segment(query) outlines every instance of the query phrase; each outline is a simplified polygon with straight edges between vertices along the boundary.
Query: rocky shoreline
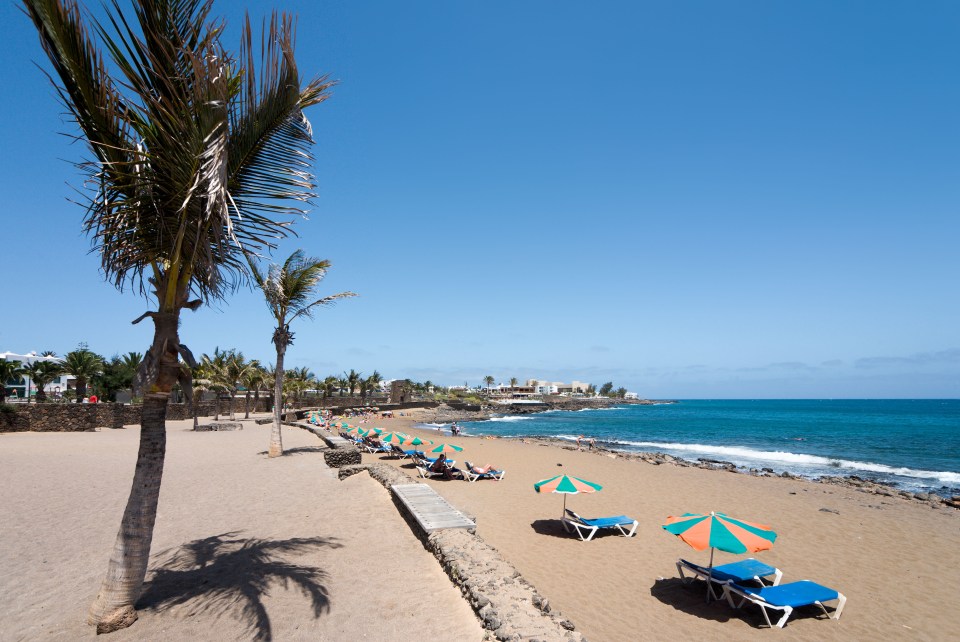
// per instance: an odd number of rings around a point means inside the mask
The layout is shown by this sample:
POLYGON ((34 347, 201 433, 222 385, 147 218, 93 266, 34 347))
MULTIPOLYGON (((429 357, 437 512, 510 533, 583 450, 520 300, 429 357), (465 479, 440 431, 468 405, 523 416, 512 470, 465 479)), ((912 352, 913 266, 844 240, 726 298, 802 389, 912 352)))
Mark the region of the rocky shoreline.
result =
MULTIPOLYGON (((787 472, 777 473, 772 468, 748 468, 726 461, 702 458, 692 461, 659 452, 623 452, 596 446, 591 451, 604 456, 642 462, 652 465, 662 465, 666 464, 682 467, 693 467, 710 470, 723 471, 760 477, 779 477, 813 483, 828 484, 883 497, 922 502, 935 509, 948 508, 960 509, 960 495, 954 494, 943 496, 932 493, 915 493, 899 489, 887 484, 853 475, 849 476, 823 476, 812 479, 787 472)), ((523 442, 532 443, 575 451, 577 447, 564 440, 539 437, 524 437, 523 442)))
POLYGON ((540 403, 495 404, 485 405, 478 410, 470 410, 455 408, 445 404, 433 409, 422 411, 421 420, 425 423, 443 423, 475 421, 485 421, 497 416, 532 414, 558 410, 567 411, 577 411, 587 409, 600 409, 631 405, 645 405, 674 404, 679 402, 672 400, 633 400, 582 398, 563 398, 559 399, 547 399, 540 403))
MULTIPOLYGON (((787 472, 777 473, 771 468, 748 468, 726 461, 702 458, 693 461, 658 452, 627 452, 596 446, 593 451, 602 455, 640 461, 653 465, 671 464, 677 466, 717 470, 763 477, 776 477, 796 479, 809 482, 834 485, 878 496, 923 502, 937 509, 946 507, 960 510, 960 495, 951 493, 944 496, 933 493, 915 493, 899 489, 881 482, 856 476, 823 476, 813 479, 787 472)), ((564 399, 535 405, 529 404, 502 406, 485 406, 476 411, 456 409, 443 405, 431 410, 423 411, 420 420, 424 423, 448 424, 452 422, 485 421, 497 416, 539 413, 554 410, 578 411, 588 408, 607 408, 625 405, 652 405, 666 403, 677 403, 676 401, 589 399, 564 399)), ((565 440, 540 437, 525 437, 522 441, 573 450, 576 446, 565 440)))

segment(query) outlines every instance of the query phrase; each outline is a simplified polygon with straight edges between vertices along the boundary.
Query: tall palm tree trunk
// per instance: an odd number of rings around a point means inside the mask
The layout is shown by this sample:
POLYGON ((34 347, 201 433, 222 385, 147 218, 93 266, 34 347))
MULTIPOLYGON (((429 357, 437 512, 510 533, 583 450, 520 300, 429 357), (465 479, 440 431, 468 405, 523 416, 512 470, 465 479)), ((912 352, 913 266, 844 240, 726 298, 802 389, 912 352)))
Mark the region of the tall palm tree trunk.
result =
POLYGON ((245 419, 249 419, 250 415, 250 393, 249 388, 245 394, 245 419))
POLYGON ((271 438, 268 453, 268 457, 275 457, 283 455, 283 450, 281 432, 281 419, 283 408, 283 391, 282 391, 284 375, 283 365, 286 346, 279 341, 274 340, 277 350, 277 356, 275 370, 274 393, 274 401, 273 408, 274 420, 271 432, 271 438))
POLYGON ((96 599, 90 609, 87 622, 97 626, 98 632, 108 632, 128 626, 137 618, 134 606, 140 594, 148 565, 161 483, 166 446, 165 420, 170 393, 179 376, 178 352, 179 340, 177 330, 179 311, 172 313, 152 313, 155 326, 154 342, 148 355, 153 357, 157 368, 156 378, 144 393, 139 450, 131 490, 105 578, 96 599))

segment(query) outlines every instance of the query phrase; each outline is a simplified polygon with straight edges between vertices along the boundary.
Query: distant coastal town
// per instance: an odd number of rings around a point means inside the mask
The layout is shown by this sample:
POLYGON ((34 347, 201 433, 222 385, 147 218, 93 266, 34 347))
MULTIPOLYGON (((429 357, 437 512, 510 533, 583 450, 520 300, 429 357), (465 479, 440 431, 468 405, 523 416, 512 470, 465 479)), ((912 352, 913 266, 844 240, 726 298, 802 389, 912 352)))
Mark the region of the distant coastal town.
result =
MULTIPOLYGON (((528 379, 521 384, 517 378, 498 384, 492 375, 485 376, 481 384, 445 386, 430 381, 418 382, 408 378, 386 379, 376 370, 369 376, 355 370, 320 378, 308 368, 290 368, 283 375, 283 404, 300 407, 336 397, 350 397, 352 405, 372 405, 376 403, 422 401, 450 402, 456 407, 476 411, 511 405, 511 412, 534 412, 548 407, 574 409, 588 405, 602 406, 617 403, 653 403, 609 381, 600 385, 574 380, 569 382, 528 379), (357 404, 351 399, 359 395, 357 404)), ((25 352, 0 352, 0 402, 80 403, 94 401, 136 403, 140 400, 133 388, 136 373, 144 355, 134 351, 108 358, 82 345, 60 357, 54 350, 25 352)), ((240 350, 215 348, 210 354, 203 353, 193 373, 193 385, 202 399, 258 397, 272 394, 273 364, 262 365, 257 359, 247 359, 240 350)), ((179 399, 183 394, 179 385, 174 387, 174 398, 179 399)))

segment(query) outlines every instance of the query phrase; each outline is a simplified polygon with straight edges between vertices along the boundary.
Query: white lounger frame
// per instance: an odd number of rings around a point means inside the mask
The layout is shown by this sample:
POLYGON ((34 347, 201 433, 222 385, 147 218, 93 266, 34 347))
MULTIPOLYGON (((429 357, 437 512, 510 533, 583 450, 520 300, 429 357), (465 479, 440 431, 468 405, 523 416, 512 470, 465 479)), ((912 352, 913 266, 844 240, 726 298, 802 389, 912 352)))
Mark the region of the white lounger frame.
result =
MULTIPOLYGON (((773 627, 767 611, 771 608, 784 611, 783 615, 776 624, 776 628, 783 628, 793 611, 795 607, 775 605, 770 603, 758 596, 742 592, 727 582, 723 587, 724 595, 731 606, 738 609, 747 601, 759 605, 768 626, 773 627), (734 603, 733 594, 740 596, 740 603, 734 603)), ((828 617, 835 620, 839 619, 847 599, 844 594, 838 592, 838 604, 832 617, 822 602, 815 602, 828 617)))
POLYGON ((493 479, 497 481, 501 481, 505 475, 505 471, 497 471, 498 474, 493 474, 489 472, 485 473, 479 473, 473 472, 473 467, 470 462, 464 461, 465 470, 463 470, 465 478, 471 483, 483 478, 493 479))
MULTIPOLYGON (((714 584, 722 587, 730 582, 726 580, 721 580, 714 577, 707 572, 701 567, 688 565, 684 560, 678 559, 676 566, 682 583, 686 585, 692 583, 697 577, 710 583, 708 587, 709 592, 716 601, 722 598, 714 590, 714 584), (684 569, 690 572, 693 576, 687 578, 684 574, 684 569)), ((768 584, 759 576, 754 576, 752 579, 765 586, 778 586, 784 573, 779 569, 775 567, 775 576, 772 584, 768 584)))
MULTIPOLYGON (((570 527, 573 527, 582 541, 590 541, 601 528, 601 527, 590 525, 565 516, 561 521, 564 528, 567 532, 570 532, 570 527)), ((604 529, 616 528, 623 535, 628 538, 633 536, 638 526, 638 521, 633 519, 632 527, 627 533, 622 524, 612 525, 608 527, 604 527, 604 529)))

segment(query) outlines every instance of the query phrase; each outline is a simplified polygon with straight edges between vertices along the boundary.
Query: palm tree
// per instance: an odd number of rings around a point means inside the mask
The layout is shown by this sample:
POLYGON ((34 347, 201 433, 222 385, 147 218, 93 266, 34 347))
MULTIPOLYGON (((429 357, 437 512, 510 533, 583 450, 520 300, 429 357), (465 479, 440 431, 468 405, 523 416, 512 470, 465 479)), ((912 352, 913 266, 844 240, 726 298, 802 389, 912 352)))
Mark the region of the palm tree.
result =
MULTIPOLYGON (((254 368, 258 363, 255 361, 247 361, 242 353, 232 349, 227 355, 224 373, 224 381, 230 393, 230 410, 231 420, 235 422, 235 409, 234 404, 236 395, 243 380, 254 368)), ((247 414, 249 414, 249 394, 246 394, 246 400, 247 414)))
POLYGON ((124 15, 118 3, 107 3, 108 20, 100 23, 71 0, 22 0, 52 66, 58 93, 88 145, 89 159, 78 164, 89 188, 83 225, 100 257, 104 277, 122 291, 126 285, 156 299, 156 307, 136 320, 152 319, 155 336, 138 373, 136 388, 144 393, 139 452, 130 494, 104 582, 90 611, 89 621, 104 632, 128 626, 136 619, 134 604, 140 594, 150 554, 165 451, 165 420, 169 393, 178 381, 188 387, 191 372, 180 363, 180 356, 191 368, 196 361, 177 335, 181 310, 224 298, 245 277, 245 252, 274 248, 294 218, 305 213, 297 204, 313 197, 310 148, 313 134, 302 110, 326 100, 331 83, 320 77, 302 86, 293 51, 294 31, 292 16, 275 14, 256 40, 248 18, 242 26, 240 52, 235 57, 223 47, 223 22, 211 16, 212 3, 204 0, 132 0, 135 15, 124 15), (262 55, 258 65, 253 60, 258 48, 262 55))
POLYGON ((487 375, 489 376, 484 377, 484 382, 485 382, 488 389, 491 387, 495 380, 493 376, 487 375))
MULTIPOLYGON (((264 369, 266 380, 272 384, 275 380, 276 376, 276 367, 272 364, 268 364, 268 366, 264 369)), ((272 385, 269 387, 264 389, 271 393, 272 405, 276 406, 278 403, 282 403, 275 398, 275 396, 272 385)))
POLYGON ((331 397, 338 386, 338 379, 333 376, 327 376, 321 384, 321 389, 322 389, 324 398, 331 397))
POLYGON ((60 362, 50 361, 35 361, 24 368, 24 372, 28 375, 37 389, 36 396, 36 400, 38 403, 46 401, 46 397, 45 386, 61 375, 63 371, 63 367, 60 362))
POLYGON ((344 390, 348 388, 349 383, 346 378, 341 377, 336 379, 336 381, 339 391, 339 396, 342 397, 344 396, 344 390))
POLYGON ((249 419, 250 413, 250 391, 254 390, 254 401, 255 407, 259 397, 259 393, 266 381, 266 373, 257 360, 253 360, 248 364, 249 368, 245 371, 240 380, 246 390, 245 399, 245 419, 249 419))
POLYGON ((513 388, 517 386, 518 380, 516 377, 512 377, 510 380, 510 384, 511 388, 513 388))
MULTIPOLYGON (((264 275, 251 259, 249 265, 255 281, 263 292, 268 306, 276 322, 272 339, 277 352, 276 371, 274 388, 276 400, 282 399, 283 371, 283 362, 287 347, 293 343, 294 335, 289 325, 299 317, 312 318, 313 312, 319 307, 333 304, 336 300, 357 295, 351 292, 343 292, 311 301, 315 294, 316 288, 330 266, 329 261, 306 257, 302 250, 297 250, 287 258, 283 265, 273 264, 264 275)), ((268 453, 269 458, 283 455, 281 432, 281 410, 279 401, 274 403, 274 421, 268 453)))
POLYGON ((104 371, 104 361, 102 357, 91 351, 82 343, 78 349, 66 354, 62 363, 64 373, 76 377, 76 390, 78 399, 82 399, 87 396, 87 382, 104 371))
POLYGON ((221 393, 230 390, 229 378, 227 362, 230 355, 228 351, 221 351, 216 346, 212 357, 207 354, 203 354, 201 358, 200 368, 203 377, 207 380, 206 389, 217 392, 215 403, 215 414, 214 421, 218 421, 220 412, 220 401, 221 393))
POLYGON ((191 385, 189 398, 190 408, 193 420, 193 429, 195 432, 198 428, 198 418, 199 404, 202 397, 202 391, 210 390, 211 384, 208 379, 203 378, 202 370, 202 366, 198 366, 197 368, 193 368, 191 385))
POLYGON ((361 381, 361 398, 364 404, 368 393, 371 393, 377 390, 379 385, 383 379, 379 372, 375 370, 373 374, 361 381))
POLYGON ((6 385, 11 382, 20 381, 24 372, 24 369, 20 361, 8 361, 4 359, 0 359, 0 404, 6 403, 6 385))
POLYGON ((365 377, 360 380, 359 387, 361 398, 361 404, 366 404, 366 402, 368 395, 372 396, 372 393, 377 389, 378 381, 375 381, 373 377, 365 377))
POLYGON ((358 387, 362 377, 360 373, 352 369, 348 373, 344 372, 344 376, 348 383, 350 395, 352 397, 354 396, 355 392, 358 387))
POLYGON ((126 385, 132 385, 133 380, 143 360, 143 354, 135 351, 131 351, 121 357, 121 364, 124 371, 129 374, 130 380, 126 385))

